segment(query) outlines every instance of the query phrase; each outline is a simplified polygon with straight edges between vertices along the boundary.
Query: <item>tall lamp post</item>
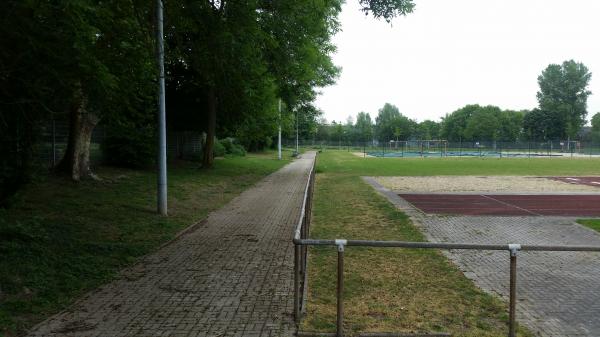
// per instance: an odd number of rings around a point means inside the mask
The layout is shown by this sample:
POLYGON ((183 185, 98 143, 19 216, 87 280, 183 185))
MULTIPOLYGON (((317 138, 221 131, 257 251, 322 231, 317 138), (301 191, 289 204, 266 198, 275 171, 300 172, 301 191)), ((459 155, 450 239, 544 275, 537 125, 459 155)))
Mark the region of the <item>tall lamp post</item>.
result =
POLYGON ((157 184, 157 208, 159 215, 167 216, 167 176, 166 153, 166 114, 165 91, 164 51, 163 30, 163 5, 162 0, 156 0, 156 41, 157 45, 158 81, 158 122, 159 126, 158 149, 158 156, 157 161, 158 165, 157 184))
POLYGON ((282 131, 281 122, 282 124, 281 117, 281 112, 282 106, 281 97, 279 100, 278 108, 279 114, 279 118, 278 137, 278 159, 281 160, 282 158, 282 144, 281 139, 282 131))

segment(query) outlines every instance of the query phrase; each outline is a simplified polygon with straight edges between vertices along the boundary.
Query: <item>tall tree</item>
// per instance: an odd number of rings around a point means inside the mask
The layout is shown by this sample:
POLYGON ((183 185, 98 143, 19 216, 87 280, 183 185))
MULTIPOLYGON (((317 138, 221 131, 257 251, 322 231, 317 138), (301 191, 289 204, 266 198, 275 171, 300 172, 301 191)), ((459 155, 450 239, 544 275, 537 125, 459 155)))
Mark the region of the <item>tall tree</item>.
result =
POLYGON ((401 129, 397 130, 395 128, 399 128, 406 123, 402 123, 401 119, 407 119, 406 117, 402 116, 399 110, 396 106, 389 103, 385 103, 383 107, 378 111, 378 115, 376 118, 376 135, 377 139, 381 142, 386 142, 396 138, 395 133, 402 133, 401 129))
POLYGON ((500 129, 500 122, 499 117, 501 112, 500 108, 492 106, 488 106, 484 107, 481 107, 473 112, 469 119, 463 132, 465 139, 475 141, 479 140, 494 141, 498 140, 500 129))
POLYGON ((440 128, 440 123, 430 120, 426 120, 420 123, 419 123, 416 129, 416 135, 415 133, 416 138, 423 140, 434 140, 439 138, 440 128))
POLYGON ((453 112, 449 114, 442 118, 441 136, 445 139, 451 141, 458 141, 466 138, 464 132, 467 126, 468 121, 474 113, 481 108, 477 103, 473 105, 468 105, 453 112))
POLYGON ((538 78, 538 82, 540 89, 537 94, 540 110, 549 115, 558 117, 553 119, 556 123, 560 123, 561 132, 560 137, 567 137, 574 138, 585 123, 587 112, 587 98, 591 93, 588 89, 588 85, 591 78, 591 74, 586 66, 573 60, 562 62, 562 65, 552 64, 547 67, 538 78))
MULTIPOLYGON (((89 149, 91 134, 95 126, 103 117, 130 109, 137 109, 142 101, 149 97, 146 83, 151 83, 152 65, 152 49, 149 31, 151 19, 149 21, 150 6, 142 0, 111 0, 99 2, 91 0, 71 1, 64 0, 48 2, 7 0, 2 2, 2 14, 19 29, 3 37, 17 44, 5 43, 18 47, 2 53, 2 58, 10 58, 2 72, 15 80, 17 92, 12 93, 14 98, 19 97, 20 105, 26 101, 42 117, 67 115, 70 122, 68 147, 57 169, 67 173, 75 180, 90 176, 89 149), (18 43, 17 34, 24 34, 18 43)), ((27 129, 31 130, 39 120, 27 118, 27 129)))
POLYGON ((500 113, 499 120, 499 126, 498 139, 502 141, 515 141, 519 140, 522 136, 523 132, 523 122, 524 116, 528 111, 519 111, 505 110, 500 113))
POLYGON ((357 115, 355 128, 356 128, 359 140, 364 142, 371 141, 373 137, 373 123, 369 113, 359 112, 357 115))
POLYGON ((591 137, 594 142, 596 142, 600 141, 600 112, 594 114, 591 119, 591 137))

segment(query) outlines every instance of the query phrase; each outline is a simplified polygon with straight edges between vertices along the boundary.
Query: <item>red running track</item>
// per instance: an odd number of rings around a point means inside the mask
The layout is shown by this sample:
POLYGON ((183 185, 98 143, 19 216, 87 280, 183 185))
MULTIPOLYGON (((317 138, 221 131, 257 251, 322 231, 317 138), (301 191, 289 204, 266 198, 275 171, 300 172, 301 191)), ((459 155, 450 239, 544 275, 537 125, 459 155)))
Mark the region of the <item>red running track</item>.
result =
POLYGON ((523 215, 536 216, 600 216, 600 195, 495 195, 491 194, 473 195, 449 194, 400 194, 398 195, 425 213, 431 214, 476 215, 517 216, 523 215))

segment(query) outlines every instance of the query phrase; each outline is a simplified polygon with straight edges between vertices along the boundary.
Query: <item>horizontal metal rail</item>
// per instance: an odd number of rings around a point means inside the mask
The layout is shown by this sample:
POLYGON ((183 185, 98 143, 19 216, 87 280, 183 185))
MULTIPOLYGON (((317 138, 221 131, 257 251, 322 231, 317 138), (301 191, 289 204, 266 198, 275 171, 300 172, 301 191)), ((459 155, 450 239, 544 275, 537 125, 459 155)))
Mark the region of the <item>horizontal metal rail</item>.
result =
MULTIPOLYGON (((563 246, 555 245, 532 245, 510 244, 486 244, 452 243, 419 242, 399 241, 355 240, 337 239, 333 240, 296 238, 293 240, 296 247, 319 246, 336 246, 338 253, 337 265, 338 269, 337 286, 337 320, 335 337, 343 337, 343 293, 344 281, 343 272, 345 247, 367 247, 390 248, 425 249, 464 250, 508 251, 510 254, 510 282, 509 305, 509 328, 508 337, 516 337, 516 281, 517 253, 520 251, 543 252, 600 252, 600 246, 567 245, 563 246)), ((449 334, 401 334, 397 333, 381 334, 367 334, 363 333, 358 336, 446 336, 449 334)), ((311 334, 305 334, 306 337, 311 334)))
MULTIPOLYGON (((466 250, 510 250, 509 244, 479 244, 457 243, 414 242, 406 241, 388 241, 366 240, 344 240, 346 246, 377 247, 419 248, 427 249, 466 250)), ((550 245, 518 245, 520 251, 581 251, 600 252, 600 246, 588 246, 570 245, 566 246, 550 245)), ((338 246, 339 240, 309 239, 294 239, 295 245, 324 246, 338 246)))

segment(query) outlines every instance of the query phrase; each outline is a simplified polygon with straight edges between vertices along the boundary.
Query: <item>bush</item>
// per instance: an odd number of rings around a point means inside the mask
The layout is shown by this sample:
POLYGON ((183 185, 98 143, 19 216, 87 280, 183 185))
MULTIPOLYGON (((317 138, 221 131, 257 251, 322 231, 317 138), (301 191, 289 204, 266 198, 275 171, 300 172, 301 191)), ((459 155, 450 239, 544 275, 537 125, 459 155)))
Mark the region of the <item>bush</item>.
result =
POLYGON ((151 166, 155 162, 156 142, 154 135, 154 129, 150 127, 145 127, 137 128, 121 126, 113 126, 109 128, 106 136, 101 144, 101 148, 104 160, 107 164, 124 167, 139 168, 151 166))
POLYGON ((226 154, 229 154, 239 156, 245 156, 246 152, 246 151, 243 146, 242 146, 236 142, 234 138, 229 137, 224 139, 220 140, 220 143, 224 146, 226 154))
POLYGON ((215 139, 213 151, 213 156, 216 157, 221 157, 225 155, 226 153, 226 149, 224 145, 217 139, 215 139))

